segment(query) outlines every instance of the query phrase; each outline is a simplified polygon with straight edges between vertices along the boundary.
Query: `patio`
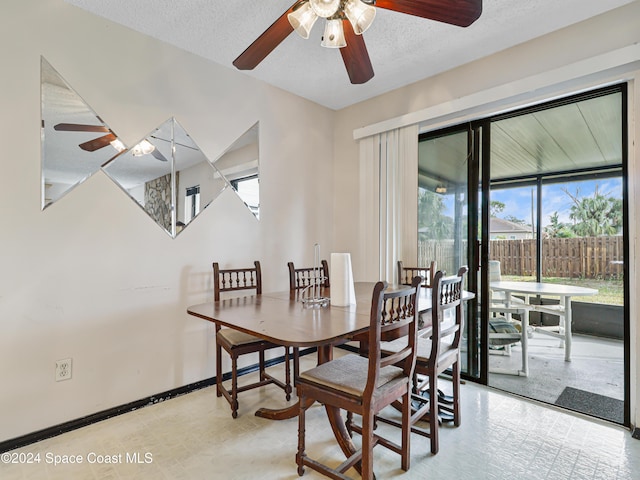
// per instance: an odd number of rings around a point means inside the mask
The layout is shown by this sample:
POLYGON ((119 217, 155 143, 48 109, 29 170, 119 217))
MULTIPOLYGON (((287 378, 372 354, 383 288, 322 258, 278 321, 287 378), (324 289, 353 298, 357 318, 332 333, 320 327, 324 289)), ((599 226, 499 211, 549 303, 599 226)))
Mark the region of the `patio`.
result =
MULTIPOLYGON (((573 350, 571 362, 564 362, 564 349, 560 347, 560 340, 538 333, 533 333, 528 343, 529 371, 528 377, 499 374, 489 374, 489 386, 525 397, 577 411, 618 423, 623 424, 624 372, 624 348, 623 341, 578 334, 573 335, 573 350)), ((492 350, 489 359, 491 368, 519 369, 521 362, 521 347, 519 343, 511 347, 511 353, 508 357, 498 350, 492 350)))

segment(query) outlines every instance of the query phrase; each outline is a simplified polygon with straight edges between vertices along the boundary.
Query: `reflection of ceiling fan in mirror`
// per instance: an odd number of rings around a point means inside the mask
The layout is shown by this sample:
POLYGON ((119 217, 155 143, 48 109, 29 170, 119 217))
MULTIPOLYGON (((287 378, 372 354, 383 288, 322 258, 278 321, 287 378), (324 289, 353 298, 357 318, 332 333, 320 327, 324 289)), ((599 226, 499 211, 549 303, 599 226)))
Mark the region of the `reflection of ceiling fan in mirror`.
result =
POLYGON ((90 125, 67 123, 61 123, 54 125, 54 130, 59 131, 86 132, 105 133, 107 134, 92 140, 79 144, 79 147, 85 151, 92 152, 102 148, 110 144, 117 139, 116 135, 108 128, 103 125, 90 125))
POLYGON ((372 23, 376 14, 375 7, 463 27, 471 25, 482 14, 482 0, 296 0, 294 4, 286 11, 239 56, 233 61, 233 65, 241 70, 250 70, 254 68, 295 30, 300 36, 307 39, 314 24, 320 17, 326 19, 321 46, 339 49, 348 74, 352 84, 361 84, 370 80, 374 75, 368 52, 362 35, 372 23))
MULTIPOLYGON (((78 144, 80 148, 88 152, 93 152, 109 145, 113 146, 119 152, 123 152, 126 148, 122 142, 117 137, 112 130, 103 125, 92 125, 69 123, 59 123, 54 126, 54 130, 59 131, 102 133, 106 135, 78 144)), ((164 162, 168 161, 166 157, 147 140, 143 140, 132 148, 133 156, 140 156, 150 154, 158 160, 164 162)))

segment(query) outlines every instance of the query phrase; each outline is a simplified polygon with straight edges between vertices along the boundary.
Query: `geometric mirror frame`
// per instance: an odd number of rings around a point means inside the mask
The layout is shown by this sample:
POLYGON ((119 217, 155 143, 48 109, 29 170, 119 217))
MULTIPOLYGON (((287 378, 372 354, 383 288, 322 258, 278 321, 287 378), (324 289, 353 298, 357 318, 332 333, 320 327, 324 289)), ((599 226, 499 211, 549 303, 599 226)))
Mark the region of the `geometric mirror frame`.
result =
POLYGON ((45 209, 94 174, 99 171, 102 165, 124 148, 115 134, 45 59, 41 56, 41 208, 45 209))
POLYGON ((172 117, 147 135, 131 148, 127 147, 104 122, 45 59, 41 56, 41 144, 42 148, 41 169, 41 206, 43 210, 101 169, 110 178, 157 224, 174 239, 188 226, 229 186, 258 220, 260 205, 259 182, 259 123, 255 124, 236 140, 215 162, 211 162, 176 119, 172 117))
POLYGON ((216 199, 229 184, 215 166, 211 164, 201 150, 175 118, 171 118, 150 133, 133 147, 124 151, 103 165, 104 172, 169 235, 175 238, 203 211, 216 199))
POLYGON ((259 130, 259 122, 257 122, 242 135, 223 153, 213 163, 222 174, 229 182, 235 192, 255 217, 259 220, 260 206, 260 183, 259 130))

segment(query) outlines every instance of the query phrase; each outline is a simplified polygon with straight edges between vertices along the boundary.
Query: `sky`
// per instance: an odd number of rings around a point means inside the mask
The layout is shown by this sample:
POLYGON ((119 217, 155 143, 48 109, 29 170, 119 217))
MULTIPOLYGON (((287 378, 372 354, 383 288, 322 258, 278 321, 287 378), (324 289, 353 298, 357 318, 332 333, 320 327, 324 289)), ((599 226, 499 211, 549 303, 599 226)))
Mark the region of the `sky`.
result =
MULTIPOLYGON (((557 212, 561 223, 573 223, 569 217, 573 200, 562 190, 566 188, 570 193, 578 198, 592 196, 597 186, 600 193, 608 197, 622 198, 622 177, 608 178, 595 180, 548 184, 543 185, 542 218, 542 226, 544 227, 550 224, 550 216, 557 212)), ((491 191, 491 200, 505 203, 505 209, 496 216, 503 218, 512 216, 519 219, 525 220, 526 224, 532 224, 532 189, 534 193, 533 201, 534 209, 536 205, 535 192, 535 185, 508 189, 496 189, 491 191)), ((444 215, 454 218, 453 196, 445 194, 444 199, 445 208, 444 215)), ((534 210, 533 214, 535 219, 536 212, 534 210)))
MULTIPOLYGON (((579 198, 592 196, 597 186, 601 194, 618 198, 622 198, 622 179, 618 177, 576 182, 562 183, 543 185, 542 196, 542 223, 543 227, 550 223, 550 217, 554 212, 558 212, 560 222, 570 223, 569 214, 574 201, 563 191, 564 187, 573 195, 579 198)), ((532 189, 534 193, 534 208, 535 206, 535 186, 529 186, 512 189, 492 190, 490 200, 504 202, 505 208, 497 217, 504 218, 510 216, 525 220, 527 224, 531 224, 532 189)))

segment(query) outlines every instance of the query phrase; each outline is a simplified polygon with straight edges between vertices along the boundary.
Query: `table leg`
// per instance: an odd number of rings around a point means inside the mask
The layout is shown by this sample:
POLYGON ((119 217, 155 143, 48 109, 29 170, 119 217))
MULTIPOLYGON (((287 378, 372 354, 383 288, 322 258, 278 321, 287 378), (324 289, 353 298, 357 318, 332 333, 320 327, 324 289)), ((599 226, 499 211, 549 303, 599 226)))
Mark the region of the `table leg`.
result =
MULTIPOLYGON (((271 420, 284 420, 298 417, 300 409, 300 404, 298 400, 296 403, 287 407, 279 409, 261 408, 256 411, 255 415, 259 417, 271 420)), ((318 358, 317 363, 318 365, 326 362, 332 359, 333 355, 332 345, 324 345, 319 347, 317 352, 318 358)), ((312 399, 305 407, 308 408, 314 403, 312 399)), ((330 414, 329 419, 333 427, 332 414, 330 414)))
MULTIPOLYGON (((294 418, 298 416, 300 409, 300 404, 298 400, 296 403, 291 405, 291 406, 280 409, 260 408, 255 412, 255 416, 271 420, 284 420, 294 418)), ((308 408, 315 402, 311 401, 305 406, 308 408)))
POLYGON ((566 296, 562 298, 564 305, 564 329, 565 351, 565 361, 570 362, 571 360, 572 334, 572 323, 571 300, 571 296, 566 296))
MULTIPOLYGON (((524 307, 521 317, 520 325, 521 327, 521 343, 522 365, 522 370, 517 373, 521 376, 527 377, 529 372, 528 363, 528 338, 529 316, 529 309, 524 307)), ((506 291, 505 298, 507 303, 507 307, 512 308, 511 301, 512 296, 510 291, 506 291)), ((525 295, 524 303, 529 304, 529 295, 525 295)), ((509 314, 509 319, 512 319, 511 314, 509 314)))
MULTIPOLYGON (((350 435, 347 430, 344 419, 341 415, 341 409, 330 405, 325 405, 325 408, 329 422, 337 442, 346 457, 348 458, 357 451, 357 449, 352 440, 350 435)), ((331 345, 329 348, 319 347, 318 350, 318 364, 325 363, 333 358, 331 345)), ((354 467, 358 473, 361 473, 361 462, 358 462, 354 467)))
POLYGON ((527 377, 529 372, 528 363, 528 340, 529 318, 529 309, 524 307, 521 317, 521 322, 522 346, 522 364, 523 376, 527 377))
MULTIPOLYGON (((347 458, 351 456, 357 450, 346 428, 345 422, 341 415, 341 408, 325 405, 326 412, 333 432, 338 444, 347 458)), ((356 468, 359 472, 360 461, 356 468)))
MULTIPOLYGON (((346 457, 349 457, 357 450, 346 428, 345 422, 341 415, 341 409, 327 405, 325 405, 326 412, 334 435, 339 445, 346 457)), ((283 420, 297 417, 300 409, 299 401, 292 405, 282 409, 276 409, 260 408, 255 414, 256 416, 272 420, 283 420)), ((333 352, 332 345, 324 345, 319 347, 317 352, 319 365, 333 359, 333 352)), ((311 399, 306 407, 309 407, 315 402, 311 399)), ((360 463, 355 468, 360 472, 360 463)))

